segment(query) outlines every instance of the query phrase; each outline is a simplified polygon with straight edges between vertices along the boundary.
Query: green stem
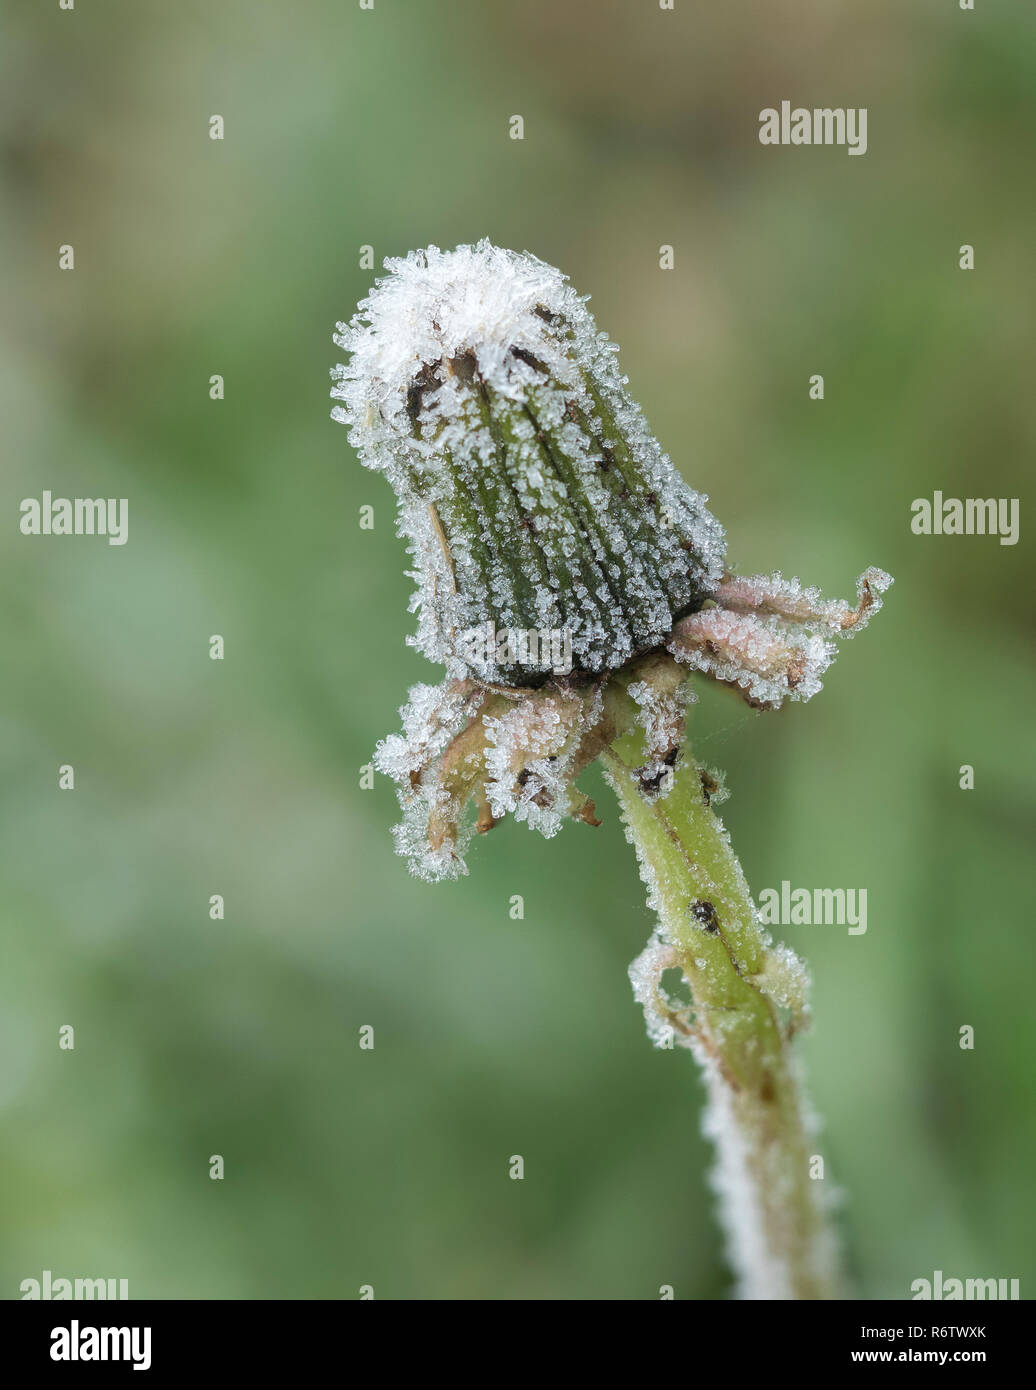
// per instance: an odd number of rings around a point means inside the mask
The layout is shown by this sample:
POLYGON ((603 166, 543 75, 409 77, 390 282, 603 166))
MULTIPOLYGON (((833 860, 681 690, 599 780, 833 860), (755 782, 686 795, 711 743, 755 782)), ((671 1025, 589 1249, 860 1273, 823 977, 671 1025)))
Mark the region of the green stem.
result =
POLYGON ((839 1297, 836 1251, 825 1215, 824 1179, 810 1174, 815 1145, 791 1038, 806 1018, 807 976, 790 949, 773 945, 759 923, 749 889, 724 827, 709 805, 708 783, 686 746, 670 792, 658 800, 646 796, 634 770, 643 760, 643 736, 629 733, 602 754, 605 771, 618 796, 659 923, 651 945, 630 970, 657 1046, 672 1046, 673 1039, 690 1048, 703 1067, 709 1099, 705 1128, 717 1145, 716 1187, 740 1294, 744 1298, 821 1299, 839 1297), (671 967, 681 971, 691 990, 692 1010, 683 1009, 661 991, 661 972, 671 967))

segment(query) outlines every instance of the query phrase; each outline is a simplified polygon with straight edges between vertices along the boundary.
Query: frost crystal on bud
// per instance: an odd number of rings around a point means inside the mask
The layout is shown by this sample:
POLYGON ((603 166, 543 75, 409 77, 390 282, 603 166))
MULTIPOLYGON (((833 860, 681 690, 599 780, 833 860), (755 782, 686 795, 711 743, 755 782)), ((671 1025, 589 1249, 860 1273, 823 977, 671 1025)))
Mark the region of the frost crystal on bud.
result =
POLYGON ((389 271, 334 339, 351 357, 335 374, 333 417, 350 425, 350 440, 367 466, 385 472, 399 499, 399 525, 415 561, 418 648, 453 675, 520 687, 539 685, 551 670, 541 656, 485 637, 515 633, 566 633, 576 674, 607 672, 663 640, 676 619, 700 609, 723 577, 724 532, 652 437, 616 363, 616 351, 562 273, 539 260, 482 242, 444 253, 434 246, 385 263, 389 271))

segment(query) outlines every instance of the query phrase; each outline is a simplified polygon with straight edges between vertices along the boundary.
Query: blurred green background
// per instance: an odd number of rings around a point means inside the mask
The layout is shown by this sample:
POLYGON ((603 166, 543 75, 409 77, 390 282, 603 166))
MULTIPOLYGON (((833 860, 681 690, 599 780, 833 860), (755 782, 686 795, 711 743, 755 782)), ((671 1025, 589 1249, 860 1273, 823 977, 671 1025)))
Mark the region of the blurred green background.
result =
POLYGON ((592 776, 604 826, 570 826, 553 843, 507 823, 473 848, 470 878, 436 888, 413 881, 392 851, 393 787, 360 790, 360 771, 414 682, 440 676, 406 646, 408 582, 388 485, 360 467, 329 412, 330 335, 374 279, 358 261, 488 237, 561 266, 591 301, 660 440, 728 528, 731 560, 745 573, 778 567, 846 597, 866 564, 886 566, 897 581, 875 626, 844 650, 818 700, 764 718, 710 689, 694 712, 698 754, 730 775, 726 817, 752 886, 867 887, 869 932, 798 926, 782 933, 812 964, 816 1022, 803 1047, 857 1290, 902 1299, 920 1276, 1017 1277, 1032 1292, 1035 1015, 1032 1006, 1032 562, 1025 486, 1036 436, 1032 341, 1036 10, 996 3, 750 3, 660 11, 654 0, 411 3, 338 0, 85 3, 66 13, 55 4, 4 7, 2 261, 8 310, 3 331, 3 895, 0 1294, 33 1275, 128 1277, 132 1298, 338 1297, 575 1299, 724 1296, 730 1286, 706 1186, 700 1086, 690 1056, 651 1050, 625 974, 652 924, 608 791, 592 776), (757 113, 782 101, 869 108, 869 153, 760 146, 757 113), (129 544, 21 537, 18 503, 42 493, 129 498, 129 544), (1021 542, 911 535, 910 502, 939 488, 948 496, 1021 497, 1021 542), (960 244, 976 246, 976 270, 958 270, 960 244), (75 792, 57 790, 62 763, 75 765, 75 792), (57 270, 62 243, 75 245, 75 271, 57 270), (807 399, 812 373, 825 375, 826 400, 807 399), (675 247, 675 270, 658 270, 659 245, 675 247), (75 1051, 58 1050, 62 1024, 75 1025, 75 1051), (225 141, 207 138, 211 114, 225 117, 225 141), (223 663, 208 660, 211 633, 226 640, 223 663), (525 1181, 507 1179, 513 1153, 525 1156, 525 1181), (208 918, 213 893, 226 896, 226 920, 208 918), (510 115, 524 116, 525 141, 508 139, 510 115))

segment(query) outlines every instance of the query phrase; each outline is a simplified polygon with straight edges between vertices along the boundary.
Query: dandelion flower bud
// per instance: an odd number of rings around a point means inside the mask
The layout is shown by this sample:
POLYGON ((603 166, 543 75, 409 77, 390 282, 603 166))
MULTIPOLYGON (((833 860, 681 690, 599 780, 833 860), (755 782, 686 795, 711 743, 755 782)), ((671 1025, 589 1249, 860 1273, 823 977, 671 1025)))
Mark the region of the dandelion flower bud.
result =
POLYGON ((698 611, 716 590, 724 571, 725 535, 700 496, 685 484, 650 432, 617 367, 616 351, 561 272, 535 258, 482 243, 444 252, 435 247, 386 262, 388 270, 348 325, 339 324, 335 342, 351 355, 335 372, 333 417, 350 426, 350 440, 367 466, 385 474, 398 495, 400 534, 406 537, 419 587, 411 604, 419 614, 415 646, 455 677, 519 687, 538 685, 557 667, 557 639, 547 655, 545 636, 562 637, 573 672, 594 674, 615 670, 637 653, 659 646, 679 618, 698 611))

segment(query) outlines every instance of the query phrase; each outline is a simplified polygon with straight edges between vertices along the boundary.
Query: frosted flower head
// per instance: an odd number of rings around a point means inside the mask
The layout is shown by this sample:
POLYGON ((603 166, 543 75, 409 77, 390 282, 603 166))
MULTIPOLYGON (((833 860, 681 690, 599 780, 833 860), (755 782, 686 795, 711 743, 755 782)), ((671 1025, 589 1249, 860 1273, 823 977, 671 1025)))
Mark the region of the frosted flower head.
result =
POLYGON ((567 817, 598 824, 593 804, 575 785, 580 773, 624 732, 642 731, 645 763, 634 771, 646 800, 668 796, 683 742, 691 670, 732 688, 758 710, 812 697, 836 651, 833 639, 860 630, 878 609, 891 577, 874 568, 860 576, 856 608, 780 575, 739 577, 726 573, 724 532, 651 435, 616 366, 616 351, 562 273, 535 258, 481 243, 444 253, 434 246, 385 263, 389 272, 334 337, 350 359, 333 371, 334 418, 349 425, 349 438, 365 465, 385 474, 398 496, 400 532, 413 555, 418 648, 448 671, 441 687, 415 686, 403 711, 404 732, 380 743, 375 765, 396 780, 404 815, 395 840, 416 874, 434 880, 463 873, 466 843, 509 813, 549 837, 567 817))
POLYGON ((698 610, 715 589, 724 571, 725 535, 700 496, 684 482, 649 431, 617 368, 616 351, 562 273, 530 255, 503 250, 485 241, 444 253, 434 246, 385 263, 389 272, 334 339, 351 357, 335 374, 333 417, 350 425, 350 440, 367 466, 385 473, 398 495, 400 527, 415 561, 418 648, 453 675, 520 687, 540 684, 557 664, 542 658, 542 634, 557 634, 575 672, 594 674, 615 669, 639 652, 659 645, 677 618, 698 610), (509 636, 540 633, 538 643, 509 636))

